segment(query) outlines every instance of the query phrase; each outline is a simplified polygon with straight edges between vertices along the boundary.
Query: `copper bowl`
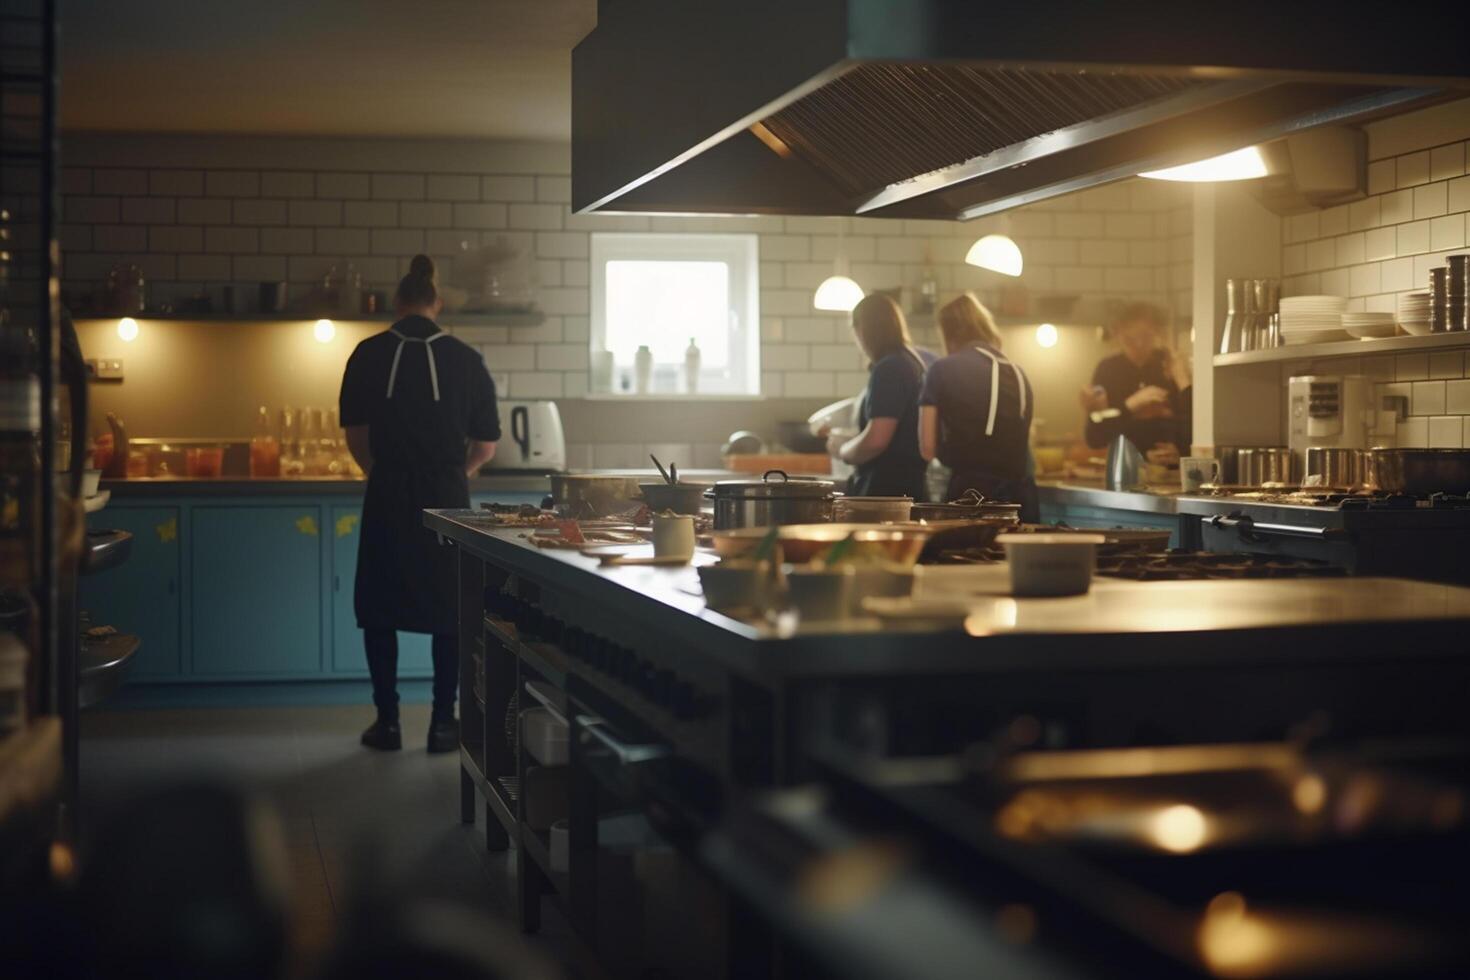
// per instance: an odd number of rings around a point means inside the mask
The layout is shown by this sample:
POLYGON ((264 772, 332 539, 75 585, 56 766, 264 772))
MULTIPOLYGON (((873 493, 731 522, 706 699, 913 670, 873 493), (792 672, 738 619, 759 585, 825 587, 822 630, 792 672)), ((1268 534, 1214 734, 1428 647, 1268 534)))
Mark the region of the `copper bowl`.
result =
MULTIPOLYGON (((846 555, 856 563, 881 560, 907 566, 914 565, 934 528, 922 525, 829 523, 786 525, 777 530, 777 539, 785 561, 800 564, 810 562, 851 535, 855 542, 846 555)), ((770 529, 757 527, 715 532, 712 536, 713 546, 720 558, 744 558, 752 555, 770 529)))

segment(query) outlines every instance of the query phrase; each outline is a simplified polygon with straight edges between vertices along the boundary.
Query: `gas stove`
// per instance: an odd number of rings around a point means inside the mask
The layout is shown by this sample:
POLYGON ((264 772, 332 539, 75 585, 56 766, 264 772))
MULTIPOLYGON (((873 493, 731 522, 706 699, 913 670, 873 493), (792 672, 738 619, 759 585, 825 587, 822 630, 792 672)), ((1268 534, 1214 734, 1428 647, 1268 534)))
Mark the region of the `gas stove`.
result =
MULTIPOLYGON (((1263 555, 1247 553, 1217 553, 1187 550, 1156 550, 1149 545, 1150 536, 1135 540, 1113 538, 1098 547, 1096 573, 1101 576, 1139 581, 1180 581, 1184 580, 1331 577, 1346 574, 1343 568, 1324 561, 1283 555, 1263 555)), ((959 549, 942 552, 936 557, 935 564, 995 564, 1005 561, 1004 550, 997 545, 979 549, 959 549)), ((1118 535, 1118 531, 1102 533, 1118 535)))
POLYGON ((1470 509, 1470 496, 1441 493, 1418 495, 1357 488, 1346 489, 1293 488, 1285 487, 1220 487, 1202 491, 1199 496, 1212 499, 1271 505, 1308 507, 1349 511, 1404 511, 1425 510, 1448 511, 1470 509))

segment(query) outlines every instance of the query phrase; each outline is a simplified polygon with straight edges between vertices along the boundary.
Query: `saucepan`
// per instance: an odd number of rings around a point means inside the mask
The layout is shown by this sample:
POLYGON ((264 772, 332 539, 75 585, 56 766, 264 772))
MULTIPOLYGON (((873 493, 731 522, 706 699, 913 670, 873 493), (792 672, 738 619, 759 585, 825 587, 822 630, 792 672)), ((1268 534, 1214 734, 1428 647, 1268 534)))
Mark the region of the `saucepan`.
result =
MULTIPOLYGON (((786 561, 799 564, 817 559, 839 542, 852 538, 852 543, 846 550, 846 557, 854 562, 885 561, 907 566, 913 565, 933 531, 931 527, 918 525, 868 524, 826 524, 787 524, 777 531, 777 540, 786 561)), ((716 531, 712 536, 713 548, 722 559, 749 557, 768 533, 769 528, 742 528, 716 531)))
POLYGON ((1420 495, 1436 493, 1459 495, 1470 494, 1470 450, 1443 448, 1375 448, 1367 452, 1368 483, 1379 490, 1420 495))

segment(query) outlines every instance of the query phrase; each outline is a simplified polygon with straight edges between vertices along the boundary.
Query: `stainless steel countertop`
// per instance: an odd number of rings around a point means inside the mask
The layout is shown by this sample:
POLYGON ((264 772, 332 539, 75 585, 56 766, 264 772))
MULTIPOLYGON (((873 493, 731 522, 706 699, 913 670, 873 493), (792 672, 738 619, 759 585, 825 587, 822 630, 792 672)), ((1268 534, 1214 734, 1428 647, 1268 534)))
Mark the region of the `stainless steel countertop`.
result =
POLYGON ((1084 506, 1172 515, 1178 513, 1177 500, 1178 494, 1155 493, 1144 491, 1114 491, 1105 489, 1101 484, 1049 480, 1037 482, 1040 501, 1072 506, 1084 506))
MULTIPOLYGON (((100 489, 111 490, 114 499, 147 496, 271 496, 362 495, 366 480, 343 477, 275 478, 252 478, 228 477, 213 479, 181 477, 152 477, 102 481, 100 489)), ((549 474, 508 470, 493 470, 469 480, 470 493, 479 495, 499 491, 510 493, 550 493, 549 474)), ((750 475, 723 470, 680 470, 680 482, 711 483, 719 480, 746 478, 750 475)), ((661 480, 656 470, 650 469, 588 469, 568 471, 577 474, 639 477, 649 482, 661 480)))

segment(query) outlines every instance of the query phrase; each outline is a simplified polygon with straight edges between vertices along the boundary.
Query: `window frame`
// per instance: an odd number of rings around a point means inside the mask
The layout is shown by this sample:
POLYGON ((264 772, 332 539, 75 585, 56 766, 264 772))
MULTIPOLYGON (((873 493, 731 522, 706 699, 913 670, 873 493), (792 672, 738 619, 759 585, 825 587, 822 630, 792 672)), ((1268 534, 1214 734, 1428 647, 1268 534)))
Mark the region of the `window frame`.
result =
POLYGON ((589 380, 589 394, 594 397, 642 398, 757 398, 761 392, 759 277, 759 236, 753 233, 685 232, 593 232, 590 236, 590 308, 589 357, 606 349, 607 321, 607 263, 611 261, 714 261, 724 263, 729 271, 729 314, 735 323, 730 352, 730 366, 718 375, 706 365, 701 368, 698 390, 692 393, 682 391, 638 393, 617 391, 615 378, 612 390, 597 390, 589 380))

